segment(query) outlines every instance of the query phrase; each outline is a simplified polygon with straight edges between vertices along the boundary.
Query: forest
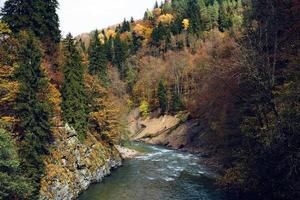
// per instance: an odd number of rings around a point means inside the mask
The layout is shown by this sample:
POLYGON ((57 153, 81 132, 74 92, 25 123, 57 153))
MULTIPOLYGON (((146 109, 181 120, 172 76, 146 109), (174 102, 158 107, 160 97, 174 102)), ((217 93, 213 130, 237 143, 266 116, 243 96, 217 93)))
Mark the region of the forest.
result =
POLYGON ((38 199, 44 177, 48 166, 46 160, 52 157, 60 134, 59 129, 67 124, 76 130, 78 140, 84 144, 91 135, 106 146, 121 144, 129 139, 126 117, 131 110, 138 107, 144 119, 149 117, 153 111, 159 110, 161 115, 187 115, 186 119, 195 119, 201 126, 201 132, 190 136, 192 144, 203 148, 217 156, 222 164, 221 174, 217 181, 218 186, 227 192, 237 196, 241 199, 294 200, 300 197, 300 27, 300 0, 166 0, 145 11, 143 19, 126 19, 118 24, 101 30, 94 30, 87 34, 62 36, 59 26, 57 11, 59 5, 57 0, 6 0, 0 14, 0 199, 38 199))

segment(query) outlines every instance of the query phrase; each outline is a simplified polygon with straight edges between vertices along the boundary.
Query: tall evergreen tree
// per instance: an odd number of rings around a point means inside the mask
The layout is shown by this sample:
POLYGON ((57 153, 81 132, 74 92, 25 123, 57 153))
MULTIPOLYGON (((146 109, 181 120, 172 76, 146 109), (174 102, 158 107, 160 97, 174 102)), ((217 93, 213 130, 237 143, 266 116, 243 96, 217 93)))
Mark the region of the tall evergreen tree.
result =
POLYGON ((175 86, 172 92, 172 111, 175 112, 181 111, 183 106, 180 95, 177 89, 176 88, 175 86))
POLYGON ((160 80, 158 88, 158 96, 160 107, 162 111, 163 114, 167 111, 168 103, 167 95, 167 91, 163 82, 163 80, 160 80))
POLYGON ((190 33, 194 34, 199 35, 199 34, 202 29, 201 19, 200 12, 200 8, 199 4, 197 0, 188 0, 187 5, 186 15, 190 21, 190 27, 189 29, 190 33))
POLYGON ((13 32, 18 32, 22 30, 29 30, 33 32, 37 37, 44 41, 49 41, 59 43, 60 41, 59 19, 56 10, 58 6, 57 0, 7 0, 5 3, 1 13, 3 21, 9 25, 13 32))
POLYGON ((154 9, 159 8, 158 2, 156 0, 154 7, 154 9))
POLYGON ((114 38, 110 37, 111 38, 105 38, 105 42, 104 46, 106 54, 106 57, 108 61, 113 62, 114 62, 114 38))
POLYGON ((129 32, 130 32, 130 22, 125 19, 124 20, 121 27, 120 32, 120 33, 129 32))
POLYGON ((28 179, 24 177, 24 173, 22 176, 20 173, 20 161, 17 153, 17 149, 10 135, 7 131, 0 127, 0 184, 0 199, 6 200, 13 199, 29 199, 33 190, 33 189, 28 179))
POLYGON ((63 68, 64 76, 64 82, 62 88, 62 94, 63 102, 62 100, 63 117, 64 121, 68 123, 76 129, 79 138, 82 142, 85 138, 88 124, 87 120, 87 114, 88 114, 86 102, 87 102, 84 81, 84 70, 80 54, 76 48, 75 42, 71 34, 68 34, 64 42, 64 47, 65 63, 63 68))
POLYGON ((113 63, 117 66, 120 74, 121 79, 124 79, 125 75, 125 69, 124 64, 126 59, 127 53, 127 47, 125 43, 126 42, 121 41, 120 37, 120 33, 119 35, 118 33, 114 41, 114 54, 115 52, 114 58, 115 58, 113 63))
POLYGON ((23 135, 23 141, 21 155, 22 153, 22 167, 27 176, 31 178, 35 189, 34 195, 38 195, 40 180, 44 172, 44 164, 42 158, 43 155, 48 154, 48 146, 52 141, 51 126, 49 122, 49 117, 51 113, 51 110, 48 103, 42 98, 42 95, 47 86, 47 80, 41 70, 41 54, 38 43, 31 34, 24 34, 24 41, 21 41, 21 47, 19 53, 19 59, 20 61, 17 73, 17 78, 20 83, 20 91, 17 97, 16 104, 17 116, 20 121, 19 130, 23 135))
POLYGON ((104 47, 104 45, 100 43, 99 38, 99 34, 98 30, 96 30, 91 41, 89 51, 89 67, 88 67, 90 75, 99 75, 103 82, 107 82, 107 62, 106 55, 104 47))

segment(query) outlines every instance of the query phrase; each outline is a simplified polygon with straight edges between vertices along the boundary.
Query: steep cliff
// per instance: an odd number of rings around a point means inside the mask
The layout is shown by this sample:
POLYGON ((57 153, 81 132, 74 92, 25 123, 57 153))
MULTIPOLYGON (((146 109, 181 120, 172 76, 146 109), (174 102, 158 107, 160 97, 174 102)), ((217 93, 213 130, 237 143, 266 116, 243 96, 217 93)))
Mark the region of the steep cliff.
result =
POLYGON ((77 135, 75 130, 66 125, 65 127, 57 128, 55 131, 57 134, 56 140, 50 156, 45 160, 46 168, 46 173, 44 178, 42 179, 40 195, 40 200, 53 199, 60 199, 69 200, 74 199, 92 183, 101 181, 103 177, 110 174, 111 170, 121 165, 122 161, 119 153, 116 148, 98 140, 91 134, 89 134, 84 142, 80 142, 76 136, 77 135))

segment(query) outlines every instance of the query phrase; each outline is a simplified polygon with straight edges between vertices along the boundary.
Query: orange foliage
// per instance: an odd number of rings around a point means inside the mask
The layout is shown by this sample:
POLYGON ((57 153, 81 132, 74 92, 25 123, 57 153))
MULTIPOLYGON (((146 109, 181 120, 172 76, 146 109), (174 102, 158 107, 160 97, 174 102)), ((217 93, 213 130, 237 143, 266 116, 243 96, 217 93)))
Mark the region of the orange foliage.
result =
POLYGON ((156 8, 153 10, 153 14, 157 17, 159 17, 161 15, 162 11, 160 8, 156 8))

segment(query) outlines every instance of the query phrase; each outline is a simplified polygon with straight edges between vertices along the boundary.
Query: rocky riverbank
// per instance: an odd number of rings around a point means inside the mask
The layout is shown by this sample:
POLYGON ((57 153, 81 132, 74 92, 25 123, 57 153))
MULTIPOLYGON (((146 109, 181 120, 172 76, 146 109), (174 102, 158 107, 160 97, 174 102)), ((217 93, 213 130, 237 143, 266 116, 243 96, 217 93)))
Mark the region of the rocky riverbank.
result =
POLYGON ((90 184, 101 181, 105 176, 110 174, 112 169, 119 167, 122 163, 122 160, 118 151, 115 147, 103 142, 99 142, 92 134, 88 134, 86 139, 82 144, 78 139, 74 130, 66 125, 65 127, 59 128, 56 129, 57 137, 54 146, 56 147, 51 151, 51 155, 46 160, 46 174, 41 183, 40 200, 44 200, 53 199, 58 200, 62 199, 67 200, 71 200, 77 198, 79 194, 88 188, 90 184))
POLYGON ((131 136, 132 140, 144 142, 150 144, 160 145, 168 147, 174 149, 183 151, 187 151, 191 153, 196 154, 203 158, 203 162, 213 170, 216 171, 222 171, 223 168, 222 163, 222 155, 216 154, 210 149, 208 144, 205 139, 206 135, 202 128, 201 123, 196 119, 187 119, 187 113, 180 113, 174 116, 172 115, 164 115, 160 116, 158 111, 151 113, 149 117, 145 118, 141 117, 138 109, 135 109, 129 116, 129 129, 132 134, 131 136))
POLYGON ((142 155, 142 153, 135 150, 124 147, 123 146, 115 145, 116 148, 119 152, 123 160, 124 159, 130 159, 140 155, 142 155))

